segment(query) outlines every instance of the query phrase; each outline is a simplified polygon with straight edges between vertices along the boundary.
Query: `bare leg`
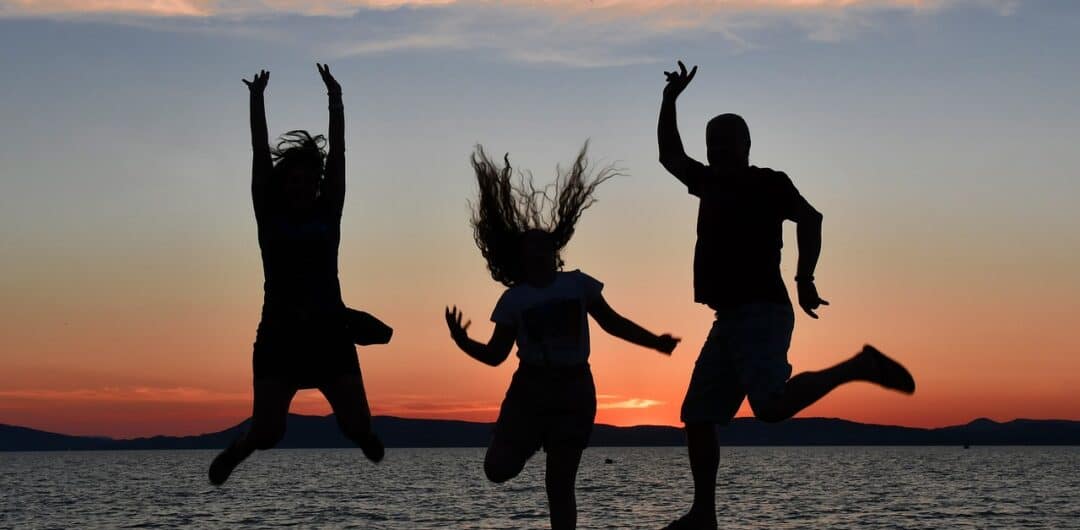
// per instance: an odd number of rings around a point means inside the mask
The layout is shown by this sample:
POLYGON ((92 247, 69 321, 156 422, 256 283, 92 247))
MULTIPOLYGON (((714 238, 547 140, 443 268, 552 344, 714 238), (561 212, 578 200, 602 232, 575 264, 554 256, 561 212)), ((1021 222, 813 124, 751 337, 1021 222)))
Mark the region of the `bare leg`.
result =
POLYGON ((915 383, 910 373, 901 365, 883 354, 868 344, 860 353, 845 361, 824 370, 813 372, 803 372, 788 380, 782 393, 776 395, 764 402, 751 398, 751 405, 757 418, 769 422, 778 422, 789 418, 820 399, 840 385, 855 381, 867 381, 888 388, 910 394, 915 391, 915 383))
POLYGON ((342 376, 327 384, 321 385, 319 388, 331 406, 338 424, 343 434, 361 448, 367 458, 375 462, 381 461, 385 454, 383 444, 371 429, 371 415, 362 379, 359 374, 342 376))
POLYGON ((687 447, 694 484, 694 499, 692 507, 688 513, 664 528, 668 530, 713 530, 717 529, 715 500, 716 478, 719 462, 719 452, 716 426, 711 423, 686 423, 687 447))
POLYGON ((692 515, 700 514, 701 521, 712 521, 714 528, 716 511, 715 502, 716 478, 719 462, 719 452, 716 428, 713 424, 687 424, 686 428, 688 452, 694 484, 694 499, 691 511, 692 515))
POLYGON ((548 497, 552 530, 572 530, 576 528, 576 505, 575 488, 576 474, 579 466, 582 450, 578 449, 560 449, 552 449, 547 452, 546 487, 548 497))
POLYGON ((522 470, 534 451, 524 451, 509 443, 501 441, 497 435, 486 451, 484 465, 485 474, 489 480, 495 483, 503 483, 517 476, 522 470))
POLYGON ((687 447, 694 487, 694 501, 689 512, 666 527, 672 530, 716 529, 716 478, 719 462, 719 452, 716 425, 727 425, 738 411, 746 395, 745 390, 737 375, 737 369, 726 356, 712 355, 718 350, 722 351, 723 346, 713 342, 719 338, 711 334, 702 351, 702 355, 695 367, 682 409, 682 418, 686 425, 687 447))
POLYGON ((294 385, 274 380, 255 381, 253 412, 249 429, 235 440, 214 459, 209 470, 209 480, 216 485, 223 484, 235 468, 256 450, 265 450, 274 447, 284 436, 288 411, 291 401, 297 390, 294 385))

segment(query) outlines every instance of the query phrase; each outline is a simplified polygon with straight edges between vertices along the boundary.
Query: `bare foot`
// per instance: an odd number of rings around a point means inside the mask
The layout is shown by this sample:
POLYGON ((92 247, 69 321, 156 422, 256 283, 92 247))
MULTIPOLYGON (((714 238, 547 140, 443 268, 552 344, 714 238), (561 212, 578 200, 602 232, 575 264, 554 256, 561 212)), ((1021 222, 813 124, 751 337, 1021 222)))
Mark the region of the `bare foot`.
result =
POLYGON ((359 444, 361 449, 367 458, 373 462, 378 463, 385 457, 385 448, 379 437, 372 431, 363 442, 359 444))
POLYGON ((245 459, 252 453, 242 449, 233 443, 219 454, 213 461, 209 469, 208 475, 211 483, 216 486, 222 485, 229 477, 234 469, 245 459))
POLYGON ((865 379, 884 387, 908 394, 913 394, 915 390, 915 382, 910 372, 898 362, 885 355, 871 345, 865 345, 863 349, 856 357, 864 368, 865 379))

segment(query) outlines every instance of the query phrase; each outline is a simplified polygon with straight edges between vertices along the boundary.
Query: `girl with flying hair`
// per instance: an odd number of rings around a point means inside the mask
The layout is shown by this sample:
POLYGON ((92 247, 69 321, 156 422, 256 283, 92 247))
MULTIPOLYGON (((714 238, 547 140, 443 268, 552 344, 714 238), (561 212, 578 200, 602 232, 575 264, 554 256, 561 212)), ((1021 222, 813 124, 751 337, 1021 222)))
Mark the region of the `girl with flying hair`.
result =
POLYGON ((546 486, 553 530, 576 528, 575 478, 582 453, 588 442, 596 412, 596 393, 588 361, 590 350, 588 315, 606 332, 630 342, 670 355, 679 340, 667 334, 657 336, 614 311, 601 294, 603 284, 580 270, 563 271, 562 249, 567 245, 584 210, 593 205, 595 188, 617 173, 609 166, 593 173, 586 158, 587 142, 567 171, 560 171, 554 185, 537 190, 527 172, 516 175, 506 155, 501 167, 478 146, 471 158, 479 189, 471 221, 475 239, 493 279, 508 287, 493 309, 494 333, 486 343, 468 338, 468 326, 457 306, 445 308, 445 317, 453 340, 468 356, 494 367, 506 360, 516 341, 519 366, 505 395, 483 466, 488 479, 499 484, 518 475, 529 458, 542 447, 547 454, 546 486))
POLYGON ((270 74, 263 70, 248 82, 253 156, 251 189, 264 273, 264 300, 253 352, 254 405, 251 421, 246 431, 215 458, 209 470, 209 480, 217 486, 225 482, 234 468, 254 452, 274 447, 284 435, 290 402, 300 388, 318 388, 326 398, 344 435, 359 446, 370 460, 377 462, 383 458, 383 445, 371 429, 371 417, 354 344, 386 343, 392 331, 368 314, 346 308, 342 301, 338 275, 338 253, 341 216, 345 193, 344 118, 341 89, 326 65, 317 65, 329 97, 329 143, 304 131, 289 131, 273 149, 268 142, 263 96, 270 74))

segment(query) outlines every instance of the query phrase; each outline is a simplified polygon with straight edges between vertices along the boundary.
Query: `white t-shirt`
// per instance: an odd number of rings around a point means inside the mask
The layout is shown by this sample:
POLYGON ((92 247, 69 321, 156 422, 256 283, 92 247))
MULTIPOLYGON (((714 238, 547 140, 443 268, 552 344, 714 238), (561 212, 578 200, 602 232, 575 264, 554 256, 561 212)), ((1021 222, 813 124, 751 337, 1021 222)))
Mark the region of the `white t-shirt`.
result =
POLYGON ((579 270, 566 272, 558 271, 552 283, 542 288, 521 284, 506 290, 497 302, 490 319, 497 324, 515 325, 517 329, 517 354, 522 362, 541 365, 578 365, 586 363, 590 352, 587 305, 599 297, 603 287, 602 283, 579 270))

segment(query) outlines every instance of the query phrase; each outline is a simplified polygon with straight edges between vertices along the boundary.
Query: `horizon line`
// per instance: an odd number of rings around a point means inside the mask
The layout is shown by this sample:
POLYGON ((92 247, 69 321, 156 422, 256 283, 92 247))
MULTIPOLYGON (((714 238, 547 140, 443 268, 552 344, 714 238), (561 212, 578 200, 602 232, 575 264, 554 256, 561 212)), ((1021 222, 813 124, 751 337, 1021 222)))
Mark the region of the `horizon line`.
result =
MULTIPOLYGON (((889 427, 930 431, 966 426, 978 422, 989 422, 1001 425, 1020 421, 1035 422, 1059 422, 1080 423, 1080 419, 1054 418, 1034 418, 1016 417, 1009 420, 1000 421, 987 417, 977 417, 966 422, 935 427, 924 427, 893 424, 867 423, 838 417, 812 416, 790 418, 784 422, 807 420, 830 420, 875 427, 889 427)), ((51 431, 26 426, 0 422, 0 427, 10 427, 31 430, 47 434, 80 438, 104 439, 114 441, 129 441, 159 438, 188 438, 219 434, 235 428, 250 420, 250 415, 231 426, 221 430, 181 435, 169 435, 161 434, 122 438, 103 435, 82 435, 51 431)), ((424 418, 381 414, 372 416, 372 421, 376 418, 387 418, 400 420, 463 423, 482 425, 493 425, 495 421, 479 421, 448 418, 424 418)), ((683 425, 644 424, 621 426, 604 423, 595 423, 594 427, 606 427, 620 429, 649 428, 669 428, 683 430, 683 425)), ((304 414, 289 412, 288 417, 324 418, 333 417, 333 413, 323 415, 313 414, 304 414)), ((731 421, 762 421, 752 416, 738 416, 731 421)))

